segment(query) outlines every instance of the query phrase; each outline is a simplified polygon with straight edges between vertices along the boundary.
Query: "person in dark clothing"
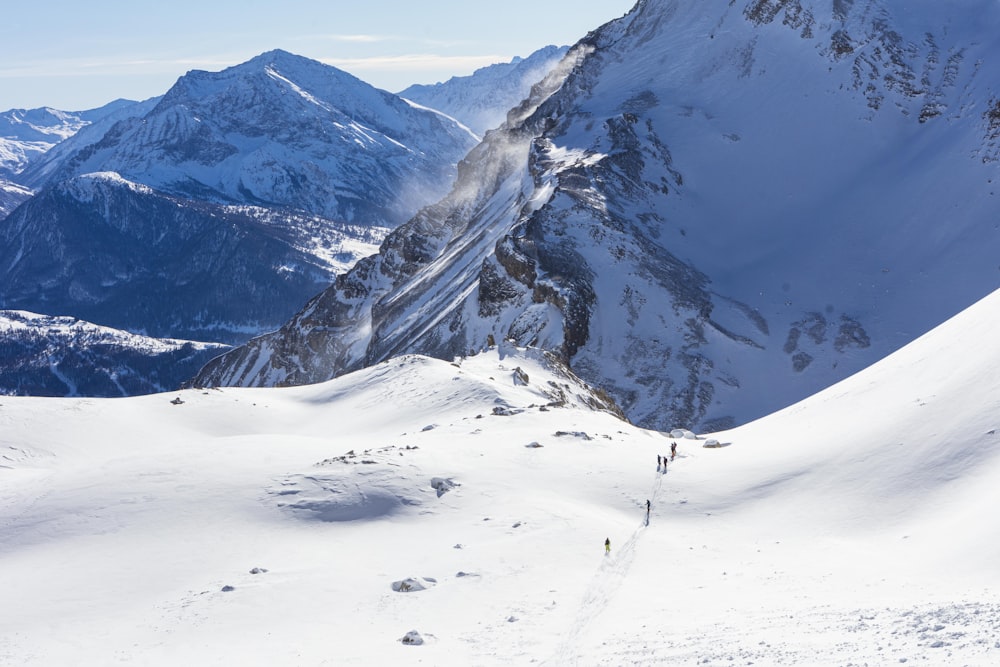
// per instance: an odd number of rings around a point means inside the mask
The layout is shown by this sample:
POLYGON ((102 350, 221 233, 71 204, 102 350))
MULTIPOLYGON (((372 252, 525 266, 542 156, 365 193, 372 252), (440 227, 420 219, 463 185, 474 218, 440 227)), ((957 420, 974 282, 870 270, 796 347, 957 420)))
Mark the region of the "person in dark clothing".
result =
POLYGON ((605 544, 606 554, 610 554, 610 538, 606 538, 605 544))
POLYGON ((659 455, 657 455, 657 468, 659 469, 661 465, 661 456, 659 455))

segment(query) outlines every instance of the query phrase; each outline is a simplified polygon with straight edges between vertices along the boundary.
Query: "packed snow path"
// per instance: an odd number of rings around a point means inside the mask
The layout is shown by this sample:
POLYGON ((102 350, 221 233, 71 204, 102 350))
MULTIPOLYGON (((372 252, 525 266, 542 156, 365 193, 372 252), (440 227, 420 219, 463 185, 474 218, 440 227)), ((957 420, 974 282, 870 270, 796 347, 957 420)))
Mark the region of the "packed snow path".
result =
MULTIPOLYGON (((612 542, 610 552, 605 553, 595 573, 587 587, 576 616, 563 641, 554 654, 545 664, 556 665, 586 664, 586 656, 579 654, 580 639, 585 636, 590 626, 602 613, 627 579, 634 560, 640 538, 651 522, 650 513, 644 513, 636 528, 624 543, 619 546, 612 542)), ((658 467, 649 496, 652 508, 656 508, 659 494, 666 472, 666 463, 662 472, 658 467)))

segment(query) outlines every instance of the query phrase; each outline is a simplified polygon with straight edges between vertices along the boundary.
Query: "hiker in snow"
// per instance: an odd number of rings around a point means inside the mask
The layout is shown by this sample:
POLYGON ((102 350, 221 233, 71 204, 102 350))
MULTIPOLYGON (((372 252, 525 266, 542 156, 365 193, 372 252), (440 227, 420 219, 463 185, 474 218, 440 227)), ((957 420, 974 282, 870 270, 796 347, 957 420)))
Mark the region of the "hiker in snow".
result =
POLYGON ((661 456, 659 455, 657 455, 657 468, 659 469, 661 465, 661 456))
POLYGON ((646 504, 647 514, 647 518, 649 514, 651 509, 651 503, 649 499, 647 499, 646 504))
POLYGON ((606 538, 605 545, 606 554, 610 554, 610 538, 606 538))
POLYGON ((671 446, 671 460, 673 460, 676 456, 677 443, 672 441, 671 446))

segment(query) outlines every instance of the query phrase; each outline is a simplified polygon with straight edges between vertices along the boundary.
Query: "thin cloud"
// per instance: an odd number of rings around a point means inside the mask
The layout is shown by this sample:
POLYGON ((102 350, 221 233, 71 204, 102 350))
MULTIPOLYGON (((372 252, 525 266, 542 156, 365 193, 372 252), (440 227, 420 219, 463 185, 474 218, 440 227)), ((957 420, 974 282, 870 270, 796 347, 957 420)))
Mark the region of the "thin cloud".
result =
POLYGON ((449 56, 433 54, 407 54, 409 55, 378 56, 355 58, 321 58, 321 62, 343 69, 354 70, 435 70, 445 69, 457 71, 464 70, 471 70, 501 62, 509 61, 510 57, 493 54, 483 55, 461 55, 449 56))
POLYGON ((398 38, 383 35, 361 34, 334 34, 332 35, 327 35, 326 38, 334 41, 354 43, 373 43, 391 41, 397 40, 398 38))
POLYGON ((151 59, 147 58, 85 59, 74 59, 39 61, 23 63, 16 66, 0 67, 0 79, 35 77, 54 77, 133 74, 182 71, 190 69, 223 69, 242 61, 238 55, 233 57, 179 58, 151 59))

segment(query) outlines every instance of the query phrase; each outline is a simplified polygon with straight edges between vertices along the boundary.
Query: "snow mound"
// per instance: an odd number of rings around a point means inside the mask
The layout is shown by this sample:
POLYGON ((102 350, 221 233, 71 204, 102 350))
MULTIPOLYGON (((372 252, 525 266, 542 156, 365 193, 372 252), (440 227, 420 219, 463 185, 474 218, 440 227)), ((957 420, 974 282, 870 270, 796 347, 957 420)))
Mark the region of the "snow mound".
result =
POLYGON ((366 465, 365 469, 353 468, 316 475, 301 474, 288 476, 276 486, 269 488, 267 492, 277 500, 277 506, 303 518, 329 522, 342 522, 372 520, 394 514, 409 506, 421 505, 421 501, 416 494, 416 489, 409 491, 386 469, 369 470, 366 465))

